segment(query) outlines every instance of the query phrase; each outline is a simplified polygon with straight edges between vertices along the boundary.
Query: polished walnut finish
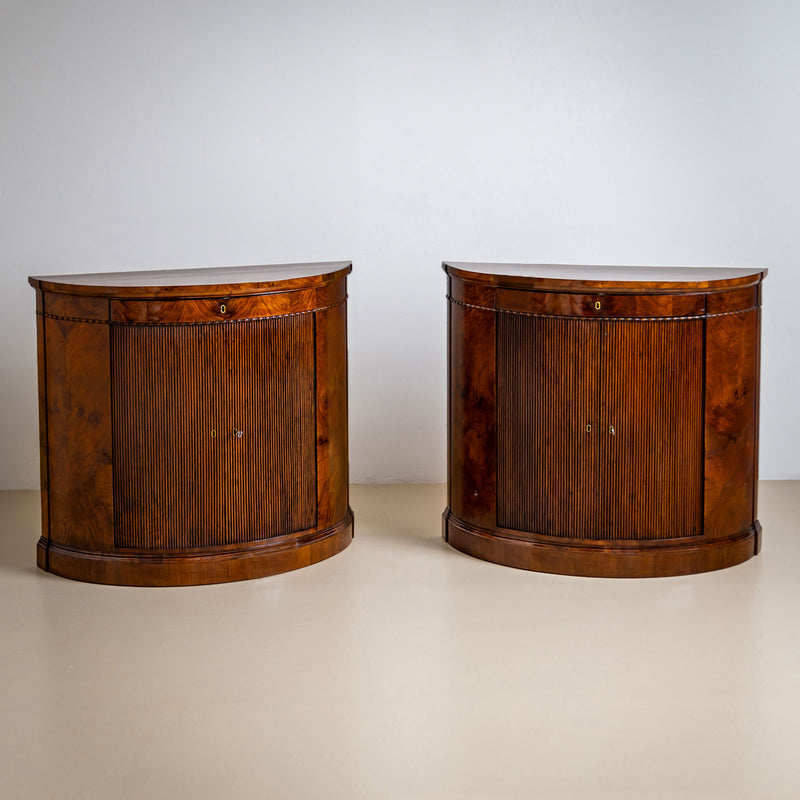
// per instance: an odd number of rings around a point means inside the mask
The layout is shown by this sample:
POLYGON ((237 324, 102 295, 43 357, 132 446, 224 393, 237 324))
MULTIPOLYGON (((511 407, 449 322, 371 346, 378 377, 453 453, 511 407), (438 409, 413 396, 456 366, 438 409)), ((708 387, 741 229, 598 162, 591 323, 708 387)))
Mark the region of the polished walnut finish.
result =
POLYGON ((449 288, 449 367, 448 503, 442 533, 452 546, 477 557, 520 568, 566 574, 614 577, 649 577, 701 572, 738 564, 759 552, 761 527, 756 518, 760 309, 760 287, 766 271, 726 268, 582 267, 444 262, 449 288))
POLYGON ((349 261, 309 264, 42 277, 29 279, 37 291, 42 507, 42 535, 36 551, 40 568, 71 578, 102 583, 137 585, 189 585, 259 577, 298 568, 332 556, 350 544, 354 521, 348 504, 346 290, 349 261))

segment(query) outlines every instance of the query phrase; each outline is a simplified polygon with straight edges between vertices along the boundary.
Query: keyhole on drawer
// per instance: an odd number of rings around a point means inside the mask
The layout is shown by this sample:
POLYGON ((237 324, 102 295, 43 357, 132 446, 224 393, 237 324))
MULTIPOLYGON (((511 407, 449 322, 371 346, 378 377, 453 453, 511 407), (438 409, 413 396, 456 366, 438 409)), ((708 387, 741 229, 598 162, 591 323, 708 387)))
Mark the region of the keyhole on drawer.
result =
POLYGON ((220 313, 223 313, 223 315, 226 311, 226 305, 223 303, 224 304, 220 304, 220 313))
POLYGON ((600 310, 601 308, 601 303, 600 301, 596 301, 594 305, 594 306, 596 310, 600 310))

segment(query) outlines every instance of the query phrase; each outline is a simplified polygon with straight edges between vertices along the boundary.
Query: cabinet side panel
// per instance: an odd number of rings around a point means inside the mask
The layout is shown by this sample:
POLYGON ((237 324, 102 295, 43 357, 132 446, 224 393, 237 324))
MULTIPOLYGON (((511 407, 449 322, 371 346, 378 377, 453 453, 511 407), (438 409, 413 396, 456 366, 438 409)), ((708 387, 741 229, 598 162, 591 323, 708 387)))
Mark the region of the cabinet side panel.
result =
MULTIPOLYGON (((451 510, 458 518, 482 527, 492 528, 496 526, 495 349, 495 313, 484 309, 472 308, 450 301, 450 344, 449 418, 450 464, 449 487, 451 510)), ((485 289, 484 305, 492 305, 491 290, 485 289)))
POLYGON ((598 529, 597 489, 598 471, 597 458, 598 420, 597 396, 600 322, 591 320, 536 317, 513 314, 498 314, 498 525, 519 531, 571 538, 594 538, 598 529))
POLYGON ((758 309, 747 312, 708 318, 706 325, 705 472, 705 537, 715 538, 733 535, 747 529, 753 523, 756 444, 756 417, 758 386, 758 309))
POLYGON ((80 549, 107 551, 113 547, 113 493, 109 358, 109 325, 44 318, 46 352, 48 484, 50 535, 52 541, 80 549))
POLYGON ((261 540, 315 527, 313 320, 309 314, 243 322, 205 325, 153 326, 113 325, 113 355, 116 528, 116 543, 118 547, 153 550, 212 547, 261 540))
POLYGON ((347 326, 346 305, 342 304, 316 313, 316 450, 318 527, 323 528, 339 523, 347 513, 349 502, 348 450, 347 363, 347 326))
POLYGON ((36 318, 37 328, 37 367, 38 389, 39 429, 41 514, 42 518, 41 532, 44 538, 49 538, 48 473, 48 443, 46 357, 45 334, 45 319, 42 315, 42 292, 37 289, 37 314, 36 318))
POLYGON ((703 362, 703 319, 638 322, 604 320, 601 387, 600 463, 604 465, 600 483, 604 539, 664 539, 702 535, 703 362))

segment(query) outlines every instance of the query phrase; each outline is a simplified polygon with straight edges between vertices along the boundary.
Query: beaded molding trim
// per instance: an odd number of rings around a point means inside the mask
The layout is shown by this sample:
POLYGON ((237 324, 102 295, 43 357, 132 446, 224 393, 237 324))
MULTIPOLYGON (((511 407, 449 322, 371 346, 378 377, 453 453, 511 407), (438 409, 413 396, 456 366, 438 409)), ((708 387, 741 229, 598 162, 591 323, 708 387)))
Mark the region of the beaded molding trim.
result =
POLYGON ((498 313, 520 315, 544 318, 569 319, 592 319, 608 321, 672 321, 713 318, 745 313, 760 308, 757 304, 748 308, 711 314, 655 317, 626 317, 604 316, 590 316, 547 314, 499 308, 493 308, 471 304, 458 300, 448 294, 447 299, 453 304, 468 308, 498 313))

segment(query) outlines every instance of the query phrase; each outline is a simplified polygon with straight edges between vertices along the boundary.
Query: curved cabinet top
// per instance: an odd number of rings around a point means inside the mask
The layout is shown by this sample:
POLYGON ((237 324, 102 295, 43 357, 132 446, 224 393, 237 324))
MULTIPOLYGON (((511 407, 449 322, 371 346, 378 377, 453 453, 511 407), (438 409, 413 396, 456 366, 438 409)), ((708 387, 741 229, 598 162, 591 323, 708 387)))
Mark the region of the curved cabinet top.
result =
POLYGON ((767 269, 720 267, 699 268, 695 267, 593 266, 536 264, 450 262, 444 261, 442 267, 449 276, 470 282, 492 287, 557 292, 610 290, 620 293, 685 293, 722 291, 758 284, 767 274, 767 269))
POLYGON ((260 294, 318 287, 343 278, 352 270, 350 261, 327 262, 208 268, 157 270, 29 277, 29 283, 36 288, 50 293, 112 298, 190 298, 260 294))

